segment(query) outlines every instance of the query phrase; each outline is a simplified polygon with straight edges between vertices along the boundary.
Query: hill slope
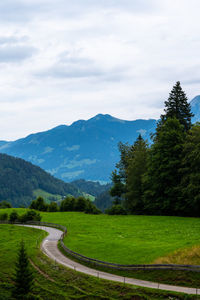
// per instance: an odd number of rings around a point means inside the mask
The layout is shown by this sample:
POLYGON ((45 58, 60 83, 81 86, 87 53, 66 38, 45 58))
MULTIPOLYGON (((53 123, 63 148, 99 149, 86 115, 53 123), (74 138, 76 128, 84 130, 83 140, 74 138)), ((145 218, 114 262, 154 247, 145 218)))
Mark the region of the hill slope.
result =
POLYGON ((44 193, 49 194, 53 197, 58 195, 63 196, 69 194, 78 195, 79 193, 77 188, 70 184, 64 182, 54 177, 47 173, 39 167, 32 164, 21 159, 17 158, 4 154, 0 154, 0 200, 7 200, 11 202, 13 206, 17 207, 21 205, 27 206, 31 200, 35 198, 34 192, 40 191, 44 193))

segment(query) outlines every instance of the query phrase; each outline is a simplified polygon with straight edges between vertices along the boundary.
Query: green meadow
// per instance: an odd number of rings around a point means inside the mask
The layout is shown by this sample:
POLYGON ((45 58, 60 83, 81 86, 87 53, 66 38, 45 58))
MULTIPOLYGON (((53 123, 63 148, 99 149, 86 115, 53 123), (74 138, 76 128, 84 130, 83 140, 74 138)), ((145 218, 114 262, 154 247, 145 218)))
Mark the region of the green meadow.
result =
POLYGON ((32 268, 35 276, 34 285, 31 299, 47 300, 82 299, 106 299, 110 300, 117 299, 190 299, 197 299, 196 296, 186 296, 182 294, 172 293, 130 286, 107 281, 85 275, 63 267, 50 260, 43 254, 41 252, 39 248, 40 243, 46 234, 46 232, 35 229, 12 225, 0 225, 0 300, 8 300, 12 299, 11 292, 13 285, 13 277, 14 267, 17 257, 17 252, 21 239, 24 240, 28 255, 34 265, 32 268))
MULTIPOLYGON (((200 255, 197 255, 200 245, 200 218, 194 218, 155 216, 120 216, 98 215, 90 215, 82 213, 73 212, 41 213, 42 217, 42 221, 57 223, 66 226, 68 230, 68 234, 65 238, 64 242, 70 249, 87 256, 105 261, 124 264, 138 264, 160 262, 171 259, 170 262, 179 263, 176 253, 178 253, 182 263, 200 264, 200 255), (191 251, 192 255, 188 256, 191 251)), ((18 209, 19 214, 25 210, 18 209)))

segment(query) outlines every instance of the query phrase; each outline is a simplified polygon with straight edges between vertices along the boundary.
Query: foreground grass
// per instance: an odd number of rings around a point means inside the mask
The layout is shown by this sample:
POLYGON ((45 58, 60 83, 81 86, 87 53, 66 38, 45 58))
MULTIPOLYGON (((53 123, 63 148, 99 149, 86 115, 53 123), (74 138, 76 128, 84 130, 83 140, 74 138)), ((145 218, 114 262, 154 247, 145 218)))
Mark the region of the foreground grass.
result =
MULTIPOLYGON (((82 213, 72 213, 64 212, 62 213, 41 213, 43 221, 51 222, 65 225, 68 229, 68 234, 64 241, 69 248, 84 255, 94 258, 111 262, 125 264, 138 264, 156 262, 157 259, 167 257, 177 250, 182 251, 186 249, 192 249, 192 246, 200 246, 200 219, 196 218, 167 217, 147 216, 125 216, 89 215, 82 213)), ((194 253, 194 257, 189 259, 192 264, 200 264, 200 256, 194 253)))
MULTIPOLYGON (((93 215, 87 215, 83 213, 42 213, 42 220, 57 223, 64 225, 68 228, 68 234, 65 238, 64 243, 71 249, 77 252, 90 257, 111 262, 125 264, 135 264, 152 263, 158 258, 167 256, 177 250, 188 249, 195 245, 200 245, 200 219, 196 218, 165 217, 149 216, 123 216, 93 215)), ((196 256, 190 263, 200 264, 200 256, 196 256)))
MULTIPOLYGON (((65 244, 71 249, 84 255, 102 260, 107 261, 125 264, 144 263, 157 263, 200 264, 200 219, 196 218, 165 217, 147 216, 127 216, 87 215, 83 213, 70 213, 64 212, 62 213, 41 213, 43 221, 51 222, 65 225, 68 229, 68 234, 65 238, 65 244)), ((194 287, 199 287, 200 279, 200 273, 179 271, 169 271, 165 270, 159 271, 132 271, 128 272, 122 271, 118 271, 102 268, 102 270, 124 276, 157 282, 194 287)), ((19 214, 24 213, 26 209, 17 209, 19 214)), ((13 209, 3 210, 4 211, 10 213, 13 209)))
POLYGON ((51 300, 55 299, 59 300, 64 299, 198 299, 197 296, 188 296, 186 295, 140 288, 128 286, 95 278, 64 268, 61 266, 57 265, 42 254, 38 248, 39 242, 44 238, 45 234, 43 231, 11 225, 0 225, 0 246, 1 252, 0 259, 0 299, 3 300, 11 299, 11 291, 13 284, 12 277, 14 266, 16 259, 16 253, 20 241, 23 237, 29 256, 36 267, 34 270, 35 276, 33 295, 38 299, 45 299, 51 300))

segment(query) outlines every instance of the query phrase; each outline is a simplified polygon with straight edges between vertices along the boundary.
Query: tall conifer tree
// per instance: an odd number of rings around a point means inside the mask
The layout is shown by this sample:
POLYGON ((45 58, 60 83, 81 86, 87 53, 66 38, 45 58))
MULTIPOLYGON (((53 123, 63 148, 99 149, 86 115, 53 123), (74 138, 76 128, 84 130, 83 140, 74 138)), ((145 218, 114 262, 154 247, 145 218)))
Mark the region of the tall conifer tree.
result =
POLYGON ((15 270, 15 276, 14 281, 15 285, 13 291, 13 298, 22 300, 26 298, 27 294, 31 291, 33 284, 33 278, 34 280, 33 274, 30 268, 30 265, 26 251, 23 240, 21 242, 20 247, 18 253, 18 259, 16 263, 15 270))
POLYGON ((156 137, 154 139, 154 143, 151 148, 150 152, 150 156, 147 174, 145 178, 145 185, 144 202, 145 208, 147 213, 153 214, 170 215, 174 215, 178 214, 177 209, 177 202, 179 197, 179 193, 178 187, 181 180, 180 176, 179 171, 181 165, 181 161, 183 145, 185 137, 184 128, 176 118, 168 118, 156 133, 156 137))
POLYGON ((190 216, 200 217, 200 158, 200 123, 196 123, 191 129, 188 133, 185 140, 183 150, 183 157, 180 172, 182 178, 180 186, 180 192, 179 211, 181 211, 183 215, 190 216))
POLYGON ((143 204, 143 177, 145 173, 147 170, 147 162, 148 148, 147 144, 144 140, 141 135, 139 135, 132 148, 131 156, 129 159, 129 161, 127 169, 127 185, 126 183, 127 192, 125 196, 125 206, 127 209, 129 213, 142 213, 144 209, 143 204))
POLYGON ((191 107, 186 96, 185 92, 183 91, 179 81, 177 81, 177 82, 170 93, 167 101, 165 101, 165 114, 161 115, 161 124, 167 120, 169 118, 174 118, 178 119, 180 123, 184 126, 185 131, 188 131, 191 127, 191 117, 195 116, 191 113, 191 107))

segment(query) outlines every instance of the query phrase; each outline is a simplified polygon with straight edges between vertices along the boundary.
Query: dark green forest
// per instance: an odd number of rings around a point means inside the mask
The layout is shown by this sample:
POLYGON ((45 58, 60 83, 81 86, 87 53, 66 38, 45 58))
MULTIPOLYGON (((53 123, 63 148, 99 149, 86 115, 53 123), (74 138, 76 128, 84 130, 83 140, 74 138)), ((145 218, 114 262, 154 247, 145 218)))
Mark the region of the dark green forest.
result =
POLYGON ((48 173, 43 170, 39 167, 32 164, 22 159, 13 157, 5 154, 0 154, 0 181, 1 185, 0 190, 0 201, 7 200, 12 203, 13 207, 18 207, 21 205, 28 206, 33 199, 35 198, 33 194, 34 190, 40 189, 54 195, 59 195, 66 196, 69 194, 76 196, 80 194, 77 188, 70 184, 62 181, 52 176, 48 173))
POLYGON ((152 144, 150 145, 140 135, 133 145, 119 143, 120 160, 112 174, 113 187, 111 189, 110 193, 115 198, 111 212, 116 210, 116 206, 120 205, 130 214, 170 215, 200 217, 200 123, 192 125, 191 120, 193 115, 185 93, 181 87, 180 82, 177 82, 170 93, 167 101, 165 101, 165 107, 164 112, 157 124, 156 132, 152 136, 152 144))

